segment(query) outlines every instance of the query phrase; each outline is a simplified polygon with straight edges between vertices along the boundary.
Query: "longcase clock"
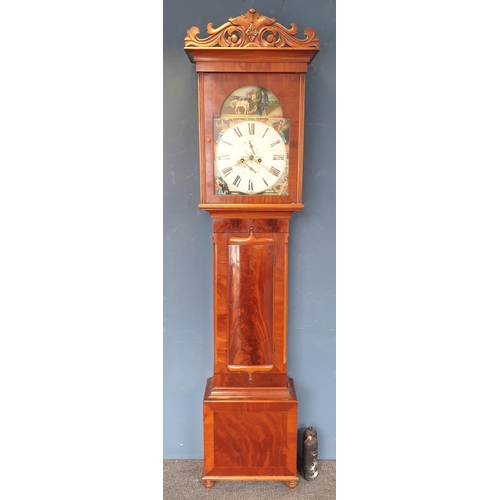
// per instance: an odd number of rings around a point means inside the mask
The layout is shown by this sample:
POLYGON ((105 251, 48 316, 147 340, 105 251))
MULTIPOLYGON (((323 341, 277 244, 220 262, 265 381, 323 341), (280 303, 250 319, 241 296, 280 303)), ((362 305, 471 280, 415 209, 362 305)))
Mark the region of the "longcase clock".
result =
POLYGON ((201 209, 210 212, 213 234, 214 310, 214 374, 207 382, 203 403, 204 453, 203 485, 210 489, 216 481, 266 480, 284 481, 291 490, 297 486, 297 445, 298 403, 292 379, 287 376, 287 301, 289 221, 293 212, 303 209, 302 194, 305 76, 310 62, 319 50, 319 41, 313 29, 305 28, 305 39, 296 39, 297 27, 294 23, 289 29, 250 8, 246 14, 233 18, 219 27, 207 26, 208 37, 200 39, 198 27, 189 28, 185 41, 185 51, 195 65, 198 77, 198 93, 201 209))

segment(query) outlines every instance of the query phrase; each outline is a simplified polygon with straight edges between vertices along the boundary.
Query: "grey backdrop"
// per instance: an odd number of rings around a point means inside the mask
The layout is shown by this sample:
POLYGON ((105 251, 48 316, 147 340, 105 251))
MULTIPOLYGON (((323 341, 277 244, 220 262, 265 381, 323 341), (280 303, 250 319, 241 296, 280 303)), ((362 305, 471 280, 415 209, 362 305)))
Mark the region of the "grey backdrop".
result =
POLYGON ((296 22, 300 39, 306 26, 315 29, 320 39, 320 51, 310 66, 307 76, 306 96, 303 198, 306 208, 292 216, 290 228, 289 265, 288 372, 295 382, 299 404, 299 428, 314 425, 318 432, 320 459, 336 459, 335 376, 335 48, 335 0, 206 0, 164 1, 164 343, 164 413, 163 456, 167 459, 198 459, 203 457, 202 420, 202 402, 206 379, 213 374, 213 322, 211 221, 208 213, 199 210, 199 169, 196 74, 183 49, 183 39, 188 28, 198 25, 201 37, 206 37, 206 25, 210 22, 217 26, 253 7, 260 13, 272 17, 285 26, 296 22))

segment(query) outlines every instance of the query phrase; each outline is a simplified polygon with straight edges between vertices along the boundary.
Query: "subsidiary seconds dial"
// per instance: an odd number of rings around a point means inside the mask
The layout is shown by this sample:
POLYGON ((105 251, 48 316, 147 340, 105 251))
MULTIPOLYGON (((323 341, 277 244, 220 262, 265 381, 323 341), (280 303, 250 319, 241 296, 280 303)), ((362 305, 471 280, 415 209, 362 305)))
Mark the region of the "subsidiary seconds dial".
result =
POLYGON ((274 188, 280 183, 287 170, 288 159, 286 145, 282 136, 274 127, 265 122, 256 120, 249 120, 240 122, 226 129, 216 144, 214 161, 215 165, 215 179, 216 189, 220 189, 218 194, 223 194, 222 188, 225 187, 225 193, 251 195, 271 193, 275 194, 274 188))

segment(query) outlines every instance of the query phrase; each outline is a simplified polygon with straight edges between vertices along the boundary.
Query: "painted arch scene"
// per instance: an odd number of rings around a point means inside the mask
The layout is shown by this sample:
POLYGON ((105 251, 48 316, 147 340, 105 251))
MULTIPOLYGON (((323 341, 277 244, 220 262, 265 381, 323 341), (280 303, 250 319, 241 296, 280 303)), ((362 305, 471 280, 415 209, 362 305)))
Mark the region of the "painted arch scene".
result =
POLYGON ((283 117, 281 105, 277 97, 271 91, 259 86, 251 85, 238 88, 229 95, 224 102, 221 111, 220 117, 240 115, 266 117, 283 117))

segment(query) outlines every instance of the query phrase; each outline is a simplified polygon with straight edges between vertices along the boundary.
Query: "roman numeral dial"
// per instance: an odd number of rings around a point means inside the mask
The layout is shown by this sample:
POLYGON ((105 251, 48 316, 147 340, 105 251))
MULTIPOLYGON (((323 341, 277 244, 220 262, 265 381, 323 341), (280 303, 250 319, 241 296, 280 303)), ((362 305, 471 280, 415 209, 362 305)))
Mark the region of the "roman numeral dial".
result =
POLYGON ((288 180, 288 149, 283 129, 288 126, 288 119, 272 118, 256 118, 247 120, 243 120, 224 128, 220 124, 221 118, 214 126, 215 135, 216 139, 214 146, 214 175, 215 195, 268 195, 285 194, 288 180))

